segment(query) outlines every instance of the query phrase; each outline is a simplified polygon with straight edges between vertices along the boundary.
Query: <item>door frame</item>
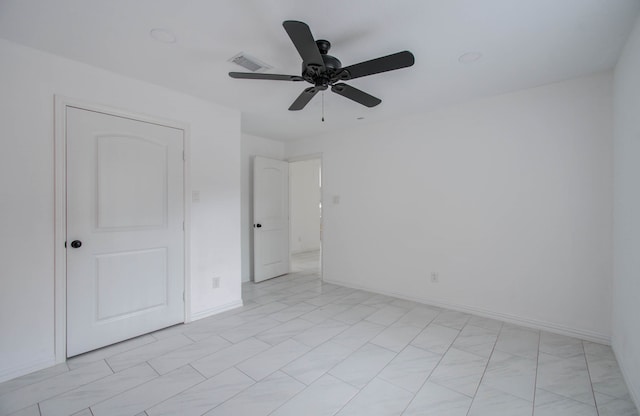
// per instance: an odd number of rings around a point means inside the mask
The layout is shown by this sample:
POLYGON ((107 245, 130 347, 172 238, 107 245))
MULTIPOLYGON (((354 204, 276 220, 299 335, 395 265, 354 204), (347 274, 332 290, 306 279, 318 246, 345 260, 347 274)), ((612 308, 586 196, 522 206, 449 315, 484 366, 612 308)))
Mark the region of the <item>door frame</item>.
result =
POLYGON ((130 111, 92 103, 59 95, 54 95, 54 258, 54 354, 56 363, 62 363, 66 361, 66 311, 67 307, 66 288, 66 280, 67 276, 65 243, 67 239, 66 231, 67 227, 66 210, 67 206, 66 193, 67 182, 66 171, 66 108, 71 107, 173 128, 183 131, 183 145, 184 151, 183 164, 184 252, 184 277, 183 281, 184 301, 184 322, 189 322, 191 318, 190 307, 191 299, 189 289, 191 280, 190 271, 190 250, 191 198, 186 197, 191 195, 190 170, 190 126, 186 123, 180 122, 142 114, 130 111))
MULTIPOLYGON (((322 212, 320 227, 321 227, 320 250, 320 279, 323 280, 324 270, 324 230, 325 232, 324 221, 326 209, 324 202, 325 181, 324 174, 323 153, 315 153, 313 154, 303 155, 288 158, 284 160, 289 163, 296 162, 319 159, 320 161, 320 182, 322 185, 320 191, 320 201, 322 208, 321 214, 322 212)), ((291 214, 291 207, 292 195, 289 182, 289 211, 291 214)), ((291 231, 291 215, 289 215, 289 228, 291 231)), ((289 248, 289 256, 291 256, 291 248, 289 248)), ((289 240, 291 236, 289 232, 289 240)), ((288 246, 291 247, 291 242, 288 246)))

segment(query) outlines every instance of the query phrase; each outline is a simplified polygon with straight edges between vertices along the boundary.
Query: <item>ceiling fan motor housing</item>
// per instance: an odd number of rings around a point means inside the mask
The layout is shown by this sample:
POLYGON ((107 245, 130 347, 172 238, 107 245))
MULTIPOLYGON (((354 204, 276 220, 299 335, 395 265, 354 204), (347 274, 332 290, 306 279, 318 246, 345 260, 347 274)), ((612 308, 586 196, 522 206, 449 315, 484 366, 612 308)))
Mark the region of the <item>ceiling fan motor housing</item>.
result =
POLYGON ((307 81, 322 89, 326 89, 329 85, 334 83, 340 78, 335 76, 342 67, 340 60, 335 57, 327 54, 331 46, 330 42, 326 40, 316 40, 316 44, 323 60, 324 68, 319 67, 318 65, 310 64, 303 62, 302 65, 302 77, 307 81))

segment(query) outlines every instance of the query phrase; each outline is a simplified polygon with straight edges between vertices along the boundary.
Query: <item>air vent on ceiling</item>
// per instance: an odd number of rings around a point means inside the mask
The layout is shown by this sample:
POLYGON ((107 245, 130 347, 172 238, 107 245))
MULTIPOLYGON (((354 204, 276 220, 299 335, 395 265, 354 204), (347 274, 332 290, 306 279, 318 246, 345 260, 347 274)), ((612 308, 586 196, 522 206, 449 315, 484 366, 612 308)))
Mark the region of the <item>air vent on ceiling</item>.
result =
POLYGON ((260 72, 265 71, 273 67, 243 52, 241 52, 229 59, 229 62, 232 62, 244 68, 253 72, 260 72))

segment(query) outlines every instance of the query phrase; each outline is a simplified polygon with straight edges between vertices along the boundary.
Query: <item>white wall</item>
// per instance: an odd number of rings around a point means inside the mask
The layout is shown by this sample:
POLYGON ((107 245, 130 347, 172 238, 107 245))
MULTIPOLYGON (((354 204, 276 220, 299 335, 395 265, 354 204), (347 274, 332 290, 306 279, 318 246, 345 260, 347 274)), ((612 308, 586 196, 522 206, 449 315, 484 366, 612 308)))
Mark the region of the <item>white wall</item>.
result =
POLYGON ((201 202, 193 204, 191 212, 191 312, 196 317, 203 316, 240 301, 240 113, 180 93, 0 40, 0 119, 2 147, 0 154, 0 273, 0 381, 53 364, 54 358, 54 189, 53 169, 54 94, 134 112, 189 123, 191 131, 191 187, 201 192, 201 202), (215 290, 211 288, 211 276, 221 276, 221 287, 215 290))
POLYGON ((634 29, 628 40, 614 74, 614 249, 613 320, 613 347, 626 379, 628 387, 638 406, 640 406, 640 326, 638 319, 640 315, 640 183, 640 19, 638 19, 634 29))
POLYGON ((323 153, 323 251, 325 280, 428 302, 603 341, 610 338, 612 254, 612 141, 611 74, 608 73, 484 99, 433 112, 287 144, 287 156, 323 153), (430 272, 439 272, 440 283, 430 283, 430 272), (334 196, 340 196, 340 204, 334 204, 334 196))
POLYGON ((284 160, 284 143, 264 138, 243 133, 241 137, 241 166, 242 202, 241 215, 242 275, 242 282, 253 280, 253 166, 253 159, 256 155, 280 160, 284 160))
POLYGON ((320 200, 320 158, 302 161, 292 162, 289 167, 290 189, 290 252, 296 253, 320 249, 320 210, 319 206, 320 200))

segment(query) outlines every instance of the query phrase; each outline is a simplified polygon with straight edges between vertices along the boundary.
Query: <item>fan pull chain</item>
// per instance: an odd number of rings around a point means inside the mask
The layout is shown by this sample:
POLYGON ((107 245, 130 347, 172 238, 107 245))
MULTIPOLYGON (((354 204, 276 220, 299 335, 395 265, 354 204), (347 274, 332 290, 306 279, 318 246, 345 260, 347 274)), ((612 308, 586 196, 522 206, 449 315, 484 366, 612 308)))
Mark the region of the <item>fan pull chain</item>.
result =
POLYGON ((324 90, 322 93, 322 122, 326 121, 325 120, 324 115, 324 90))

